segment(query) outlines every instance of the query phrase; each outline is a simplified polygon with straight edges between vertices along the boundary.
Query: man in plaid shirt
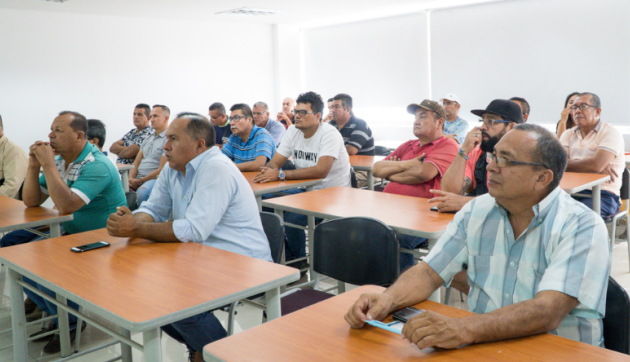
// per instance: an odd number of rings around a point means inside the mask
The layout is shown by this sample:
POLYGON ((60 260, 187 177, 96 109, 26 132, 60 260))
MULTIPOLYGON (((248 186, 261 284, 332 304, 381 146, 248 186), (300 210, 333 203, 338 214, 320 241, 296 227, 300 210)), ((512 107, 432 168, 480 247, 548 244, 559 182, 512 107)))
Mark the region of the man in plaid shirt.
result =
POLYGON ((149 105, 141 103, 141 104, 136 105, 133 115, 133 123, 136 128, 131 130, 123 136, 124 137, 111 145, 110 151, 118 156, 116 163, 123 164, 133 164, 136 156, 140 149, 140 147, 145 140, 154 133, 153 129, 150 126, 150 115, 151 109, 149 105))

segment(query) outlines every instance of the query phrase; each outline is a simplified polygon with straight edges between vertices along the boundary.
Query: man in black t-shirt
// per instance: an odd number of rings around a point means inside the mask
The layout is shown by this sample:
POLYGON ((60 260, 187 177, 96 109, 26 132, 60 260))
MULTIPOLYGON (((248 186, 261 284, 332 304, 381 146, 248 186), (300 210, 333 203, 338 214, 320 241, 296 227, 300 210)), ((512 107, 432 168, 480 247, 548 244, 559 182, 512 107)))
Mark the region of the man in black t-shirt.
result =
POLYGON ((372 136, 372 131, 364 120, 356 118, 352 112, 352 98, 346 94, 338 94, 333 98, 332 111, 332 119, 329 124, 338 129, 343 138, 346 149, 349 155, 375 155, 374 140, 372 136))
POLYGON ((225 108, 223 104, 218 102, 214 102, 209 108, 209 112, 210 120, 215 130, 215 143, 218 145, 223 145, 229 138, 232 134, 225 108))

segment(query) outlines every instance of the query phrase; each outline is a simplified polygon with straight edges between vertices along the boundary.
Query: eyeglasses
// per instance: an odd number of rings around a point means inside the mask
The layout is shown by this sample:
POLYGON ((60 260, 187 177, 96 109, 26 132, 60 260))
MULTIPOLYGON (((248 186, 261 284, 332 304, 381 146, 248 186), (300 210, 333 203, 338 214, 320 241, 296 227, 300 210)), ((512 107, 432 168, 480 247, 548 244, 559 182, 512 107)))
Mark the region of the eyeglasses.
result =
POLYGON ((582 110, 582 111, 586 111, 588 108, 589 107, 598 108, 593 105, 592 105, 586 103, 579 105, 575 105, 569 108, 573 111, 576 111, 578 108, 582 110))
POLYGON ((228 120, 229 121, 233 123, 235 122, 239 122, 242 119, 247 118, 249 117, 243 116, 235 116, 233 117, 229 117, 228 120))
POLYGON ((489 163, 494 160, 497 166, 497 167, 502 168, 521 165, 542 166, 542 167, 547 168, 543 164, 539 163, 535 163, 518 161, 512 161, 505 158, 496 156, 497 155, 493 153, 489 154, 491 153, 487 154, 487 162, 489 163))
POLYGON ((451 102, 445 101, 442 103, 444 107, 451 106, 451 105, 455 105, 458 103, 456 102, 451 102))
POLYGON ((259 116, 264 114, 265 113, 267 112, 253 112, 254 117, 255 116, 259 116))
POLYGON ((294 116, 298 115, 301 117, 303 117, 307 115, 308 114, 314 114, 316 113, 312 111, 300 110, 292 110, 291 112, 294 116))
POLYGON ((485 119, 481 119, 478 121, 482 123, 488 128, 493 127, 495 124, 500 123, 510 123, 510 121, 501 120, 493 119, 489 119, 483 120, 485 119))

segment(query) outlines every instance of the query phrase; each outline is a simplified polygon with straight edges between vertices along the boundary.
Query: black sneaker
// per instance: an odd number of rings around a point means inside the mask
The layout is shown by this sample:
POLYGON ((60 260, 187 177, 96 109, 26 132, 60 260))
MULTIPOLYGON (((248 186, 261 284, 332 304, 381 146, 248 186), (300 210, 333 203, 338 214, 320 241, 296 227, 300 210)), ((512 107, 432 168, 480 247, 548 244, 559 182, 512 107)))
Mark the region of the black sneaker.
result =
POLYGON ((25 313, 27 315, 32 313, 37 307, 37 305, 29 298, 27 298, 24 303, 25 313))
MULTIPOLYGON (((57 329, 57 327, 54 322, 51 321, 43 328, 39 331, 30 335, 30 338, 36 337, 43 334, 50 332, 56 329, 57 329)), ((38 338, 31 340, 34 342, 42 342, 51 340, 54 336, 55 335, 54 333, 49 335, 38 338)))
MULTIPOLYGON (((43 352, 49 354, 54 354, 60 352, 60 336, 57 332, 52 339, 43 347, 43 352)), ((76 337, 77 328, 70 331, 70 343, 72 344, 76 337)), ((81 323, 81 331, 83 331, 86 327, 85 321, 81 323)))
POLYGON ((37 305, 36 307, 31 313, 26 315, 26 321, 29 322, 35 321, 41 319, 43 316, 43 312, 37 305))

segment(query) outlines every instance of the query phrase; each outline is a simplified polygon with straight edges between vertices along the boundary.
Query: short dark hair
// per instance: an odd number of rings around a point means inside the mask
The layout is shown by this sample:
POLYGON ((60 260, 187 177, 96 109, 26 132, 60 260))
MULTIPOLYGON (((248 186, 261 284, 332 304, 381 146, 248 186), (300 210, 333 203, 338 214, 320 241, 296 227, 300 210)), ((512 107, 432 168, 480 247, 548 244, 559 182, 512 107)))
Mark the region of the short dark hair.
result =
POLYGON ((333 100, 341 100, 343 108, 345 109, 349 108, 348 107, 352 109, 353 105, 352 97, 350 95, 341 93, 333 97, 333 100))
POLYGON ((589 92, 578 93, 578 97, 586 96, 588 95, 592 96, 592 105, 597 108, 601 108, 601 102, 600 98, 596 94, 589 92))
POLYGON ((90 119, 86 121, 88 126, 87 136, 88 140, 95 138, 99 139, 98 140, 98 147, 101 148, 103 147, 106 139, 106 128, 105 124, 101 121, 96 119, 90 119))
POLYGON ((216 103, 211 104, 209 108, 209 111, 217 110, 218 115, 222 115, 226 114, 226 110, 224 105, 223 104, 219 102, 214 102, 216 103))
POLYGON ((268 109, 268 105, 264 102, 261 101, 254 103, 252 108, 263 108, 266 112, 268 109))
POLYGON ((176 118, 184 118, 189 120, 185 130, 190 137, 194 140, 204 139, 207 148, 212 148, 215 144, 215 132, 214 128, 207 118, 199 114, 191 112, 182 112, 177 114, 176 118))
POLYGON ((253 122, 253 114, 251 109, 247 104, 241 103, 237 103, 239 104, 234 104, 230 109, 231 112, 237 110, 241 110, 243 116, 247 117, 252 118, 252 124, 253 122))
POLYGON ((161 108, 163 112, 165 112, 167 116, 170 116, 170 110, 167 106, 159 104, 157 104, 153 105, 153 108, 158 107, 160 107, 161 108))
POLYGON ((63 111, 58 114, 61 116, 69 114, 69 115, 73 116, 73 120, 71 121, 70 126, 74 132, 84 132, 84 139, 87 139, 87 134, 88 130, 87 119, 81 114, 77 112, 69 111, 63 111))
POLYGON ((0 114, 0 128, 3 128, 2 118, 0 114))
POLYGON ((326 101, 329 102, 333 102, 334 100, 334 98, 330 98, 326 101))
POLYGON ((523 107, 522 113, 525 114, 529 115, 530 113, 530 106, 529 104, 524 98, 520 97, 513 97, 508 100, 515 101, 517 101, 521 103, 522 103, 523 107))
POLYGON ((321 113, 323 112, 324 106, 323 101, 321 96, 314 92, 310 91, 300 94, 297 99, 295 103, 309 104, 312 111, 316 113, 320 113, 320 121, 321 119, 321 113))
POLYGON ((150 116, 151 107, 148 104, 142 103, 135 105, 135 109, 143 109, 147 117, 151 117, 150 116))
POLYGON ((537 135, 537 145, 531 153, 533 161, 531 162, 541 163, 543 167, 553 172, 553 179, 549 186, 550 191, 558 187, 567 166, 568 159, 566 152, 555 135, 540 125, 526 123, 515 125, 514 130, 533 133, 537 135))

